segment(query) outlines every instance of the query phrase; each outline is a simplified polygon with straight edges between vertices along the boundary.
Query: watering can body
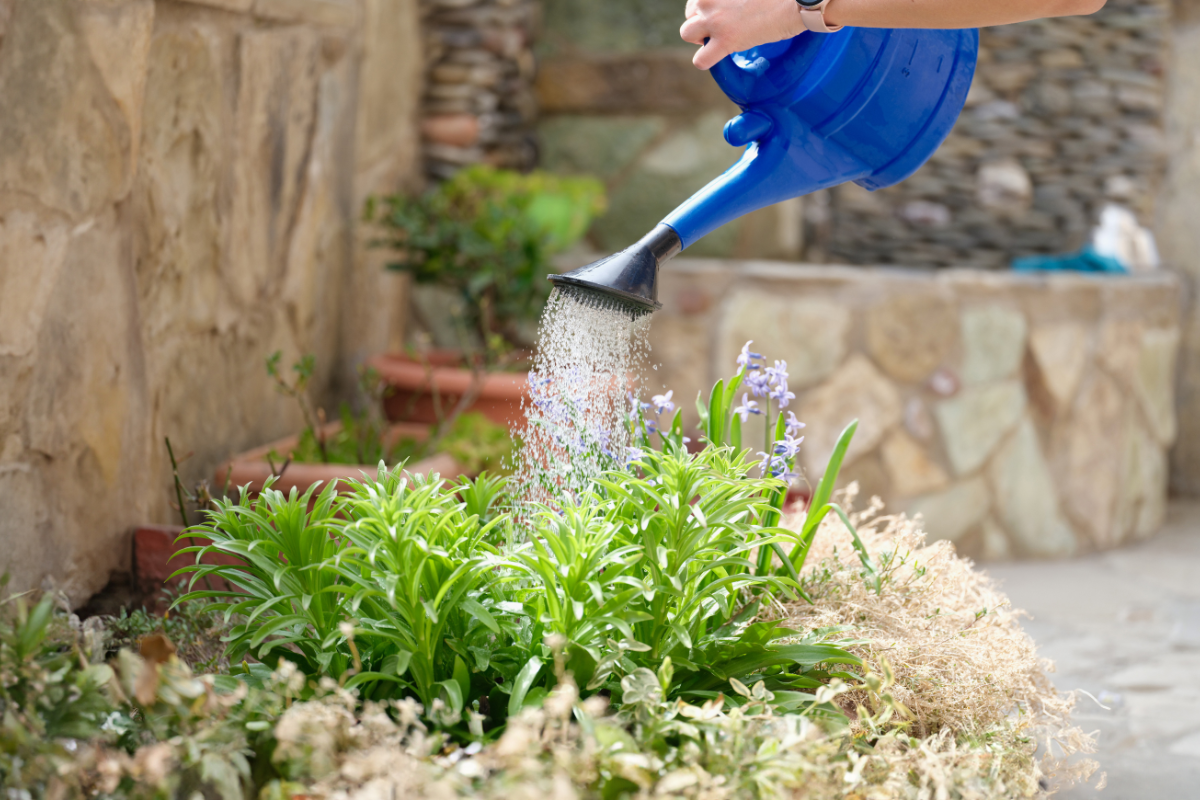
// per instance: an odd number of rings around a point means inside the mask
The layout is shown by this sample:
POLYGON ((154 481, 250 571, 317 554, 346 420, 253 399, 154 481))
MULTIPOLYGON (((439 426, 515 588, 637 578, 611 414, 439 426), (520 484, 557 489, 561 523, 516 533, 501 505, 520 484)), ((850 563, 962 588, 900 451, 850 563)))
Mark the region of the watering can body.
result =
POLYGON ((963 107, 976 64, 978 31, 846 28, 834 34, 803 33, 796 37, 731 55, 711 69, 723 91, 743 110, 725 126, 725 138, 731 145, 747 147, 740 160, 673 211, 643 239, 624 251, 565 275, 549 276, 557 283, 603 292, 615 299, 649 311, 657 308, 656 279, 660 264, 724 224, 750 212, 784 200, 852 181, 872 190, 892 185, 914 173, 944 141, 963 107))

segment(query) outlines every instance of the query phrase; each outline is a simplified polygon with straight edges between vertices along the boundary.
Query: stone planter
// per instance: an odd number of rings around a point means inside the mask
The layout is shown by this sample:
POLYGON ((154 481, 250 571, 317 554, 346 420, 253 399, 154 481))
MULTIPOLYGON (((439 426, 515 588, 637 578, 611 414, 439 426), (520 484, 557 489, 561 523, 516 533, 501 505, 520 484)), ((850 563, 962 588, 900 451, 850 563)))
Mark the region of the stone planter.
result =
POLYGON ((858 481, 864 500, 877 494, 891 510, 922 514, 932 537, 954 540, 961 552, 980 558, 1052 557, 1110 548, 1154 533, 1162 524, 1167 490, 1167 452, 1176 436, 1173 377, 1180 336, 1180 289, 1176 277, 1166 273, 1132 276, 827 267, 759 262, 675 260, 664 268, 659 294, 665 305, 649 332, 660 379, 680 397, 690 397, 732 371, 737 350, 749 339, 770 359, 787 360, 796 399, 789 407, 808 426, 802 456, 808 482, 815 484, 841 430, 854 417, 861 421, 843 471, 844 483, 858 481))
MULTIPOLYGON (((218 468, 214 478, 214 486, 220 488, 229 485, 231 494, 236 493, 236 488, 249 484, 251 491, 261 491, 264 484, 284 464, 276 462, 273 468, 267 456, 273 451, 284 457, 298 445, 300 435, 294 435, 239 454, 218 468)), ((364 474, 374 476, 378 465, 357 465, 289 462, 273 486, 286 494, 294 487, 303 493, 316 482, 328 483, 335 480, 360 480, 364 474)), ((439 453, 413 463, 406 470, 415 474, 437 474, 449 480, 464 473, 461 467, 449 454, 439 453)), ((412 438, 420 441, 429 437, 429 426, 412 423, 397 423, 390 427, 386 437, 390 443, 402 438, 412 438)), ((340 429, 341 422, 328 424, 325 429, 326 435, 331 435, 340 429)))
MULTIPOLYGON (((368 360, 367 365, 376 370, 390 389, 384 400, 385 412, 390 420, 414 423, 433 424, 439 420, 434 401, 434 388, 444 414, 449 414, 464 395, 472 390, 475 377, 471 371, 459 367, 461 356, 453 351, 435 351, 428 356, 429 367, 404 354, 377 355, 368 360)), ((476 390, 479 396, 467 410, 479 412, 495 423, 513 428, 521 426, 525 418, 523 403, 528 396, 527 372, 502 373, 486 373, 476 390)))

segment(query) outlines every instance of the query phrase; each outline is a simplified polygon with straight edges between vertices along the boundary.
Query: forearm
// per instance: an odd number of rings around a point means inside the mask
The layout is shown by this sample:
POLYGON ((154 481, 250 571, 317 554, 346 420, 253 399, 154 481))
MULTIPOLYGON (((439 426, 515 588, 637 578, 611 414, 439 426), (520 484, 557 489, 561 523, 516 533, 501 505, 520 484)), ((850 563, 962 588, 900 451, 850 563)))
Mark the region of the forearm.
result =
POLYGON ((1008 24, 1046 17, 1092 14, 1104 5, 1104 0, 832 0, 824 12, 827 24, 860 27, 898 28, 971 28, 1008 24))
MULTIPOLYGON (((824 11, 827 24, 867 28, 972 28, 1007 24, 1045 17, 1090 14, 1104 6, 1104 0, 832 0, 824 11)), ((697 67, 708 69, 727 55, 766 43, 793 37, 804 31, 799 8, 794 0, 687 0, 686 19, 681 28, 681 38, 702 47, 693 59, 697 67)))

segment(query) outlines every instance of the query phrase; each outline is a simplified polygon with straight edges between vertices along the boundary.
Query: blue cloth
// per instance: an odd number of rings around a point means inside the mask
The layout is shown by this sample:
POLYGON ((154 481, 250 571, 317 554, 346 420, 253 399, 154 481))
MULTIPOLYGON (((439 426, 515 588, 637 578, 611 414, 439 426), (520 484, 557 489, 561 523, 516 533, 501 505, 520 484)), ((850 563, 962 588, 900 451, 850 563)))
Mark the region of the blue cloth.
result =
POLYGON ((1073 271, 1126 274, 1130 271, 1116 258, 1099 254, 1090 247, 1086 247, 1077 253, 1048 256, 1033 256, 1015 259, 1012 263, 1012 270, 1022 272, 1053 271, 1073 271))

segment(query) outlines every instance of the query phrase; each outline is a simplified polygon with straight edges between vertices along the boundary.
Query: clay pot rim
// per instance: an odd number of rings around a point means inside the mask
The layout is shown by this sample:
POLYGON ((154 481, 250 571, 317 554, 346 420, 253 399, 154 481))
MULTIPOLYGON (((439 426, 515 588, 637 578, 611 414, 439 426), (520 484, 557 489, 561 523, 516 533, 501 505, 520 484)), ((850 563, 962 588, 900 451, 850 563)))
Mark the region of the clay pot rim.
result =
MULTIPOLYGON (((220 489, 225 488, 227 479, 230 489, 248 484, 253 492, 261 491, 265 481, 274 473, 266 455, 273 450, 283 453, 297 446, 301 434, 297 433, 236 455, 220 465, 214 476, 214 485, 220 489)), ((295 488, 302 493, 319 480, 326 485, 336 480, 360 480, 365 476, 369 478, 378 474, 378 465, 356 464, 330 464, 311 462, 291 462, 273 487, 286 493, 295 488)), ((448 453, 436 453, 428 457, 408 464, 404 469, 411 474, 437 474, 448 480, 465 474, 461 466, 448 453)), ((432 433, 428 424, 398 422, 390 424, 383 438, 386 442, 393 443, 401 438, 427 439, 432 433)), ((325 436, 335 435, 343 426, 339 420, 321 426, 325 436)))
MULTIPOLYGON (((376 370, 385 382, 411 391, 430 392, 430 376, 440 392, 452 395, 463 395, 470 389, 474 379, 473 371, 456 367, 434 366, 429 374, 424 366, 404 355, 396 354, 382 354, 369 357, 367 365, 376 370)), ((527 372, 515 373, 493 373, 484 374, 479 391, 479 398, 496 399, 507 399, 527 394, 527 372)))

